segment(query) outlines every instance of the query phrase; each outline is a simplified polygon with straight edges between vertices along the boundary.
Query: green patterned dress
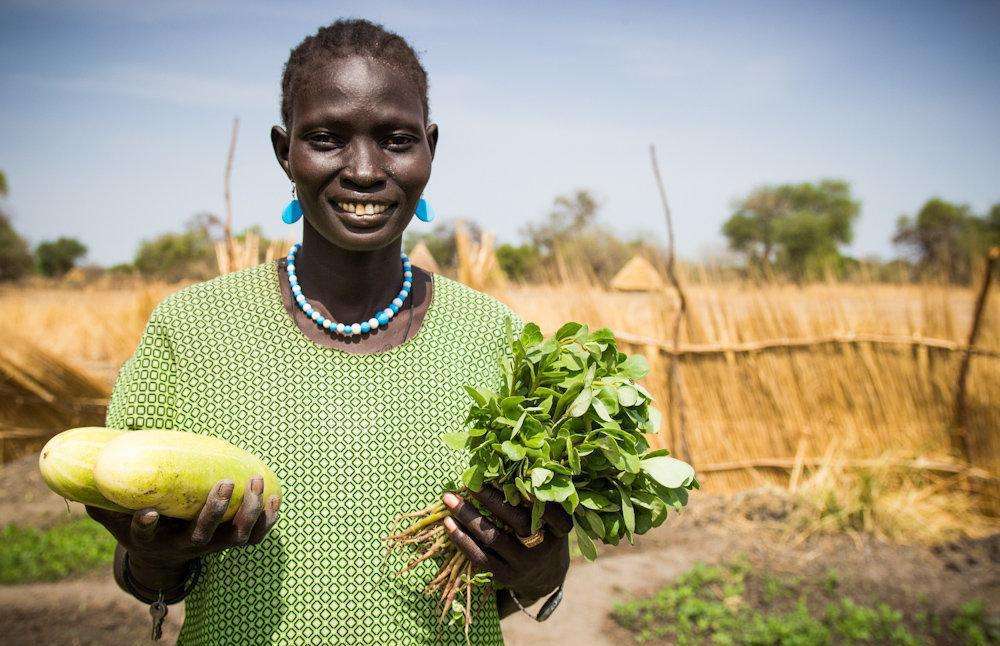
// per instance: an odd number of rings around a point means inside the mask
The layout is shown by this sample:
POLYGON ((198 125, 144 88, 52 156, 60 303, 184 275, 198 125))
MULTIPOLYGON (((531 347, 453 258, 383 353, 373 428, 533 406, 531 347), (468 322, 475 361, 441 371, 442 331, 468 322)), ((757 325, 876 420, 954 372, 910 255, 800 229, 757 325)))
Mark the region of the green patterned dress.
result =
MULTIPOLYGON (((516 334, 523 323, 501 302, 440 275, 434 275, 431 303, 415 336, 395 348, 375 354, 354 354, 318 345, 304 335, 283 306, 276 263, 268 263, 185 288, 163 300, 153 312, 136 351, 120 371, 108 409, 107 426, 126 429, 173 428, 223 438, 262 457, 282 480, 283 496, 278 523, 260 544, 207 556, 203 577, 186 601, 186 618, 177 644, 192 646, 340 644, 465 644, 460 626, 438 626, 433 601, 420 593, 438 566, 428 561, 403 578, 392 574, 404 564, 403 555, 386 556, 382 541, 394 515, 424 506, 440 495, 442 485, 461 474, 463 458, 443 445, 439 434, 462 427, 469 403, 462 384, 496 388, 502 379, 497 359, 506 352, 503 319, 511 316, 516 334)), ((491 597, 478 606, 470 641, 478 646, 503 644, 495 603, 491 597)))

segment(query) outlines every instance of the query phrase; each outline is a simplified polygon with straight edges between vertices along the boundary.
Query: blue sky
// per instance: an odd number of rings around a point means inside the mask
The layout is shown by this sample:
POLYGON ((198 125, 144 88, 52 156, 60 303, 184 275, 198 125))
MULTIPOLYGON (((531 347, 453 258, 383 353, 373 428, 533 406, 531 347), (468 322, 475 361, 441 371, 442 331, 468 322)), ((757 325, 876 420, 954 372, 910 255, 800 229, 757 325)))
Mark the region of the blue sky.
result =
POLYGON ((338 17, 363 15, 406 36, 420 53, 430 75, 432 116, 443 133, 427 194, 442 220, 468 216, 513 242, 524 223, 544 216, 554 196, 581 187, 592 189, 602 202, 601 219, 626 234, 666 235, 646 152, 649 143, 656 143, 676 222, 679 251, 690 258, 723 250, 720 228, 733 200, 759 184, 836 177, 849 180, 863 205, 852 253, 894 255, 890 239, 895 219, 936 194, 984 210, 1000 197, 1000 3, 834 2, 680 3, 496 2, 152 2, 83 0, 75 2, 5 1, 0 6, 0 163, 13 189, 3 206, 31 243, 69 234, 89 245, 91 261, 103 264, 130 260, 140 239, 178 228, 192 213, 223 210, 222 173, 232 116, 243 119, 233 183, 237 227, 260 223, 269 235, 289 235, 279 218, 290 188, 272 155, 267 131, 278 119, 278 79, 288 52, 302 37, 338 17))

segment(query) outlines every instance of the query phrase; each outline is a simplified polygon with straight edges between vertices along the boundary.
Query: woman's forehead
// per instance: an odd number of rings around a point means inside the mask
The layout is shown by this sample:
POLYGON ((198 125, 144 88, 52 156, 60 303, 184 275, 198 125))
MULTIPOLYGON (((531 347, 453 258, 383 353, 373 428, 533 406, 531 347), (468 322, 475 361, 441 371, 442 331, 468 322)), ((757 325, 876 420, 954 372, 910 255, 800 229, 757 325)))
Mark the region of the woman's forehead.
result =
POLYGON ((294 102, 295 122, 300 118, 308 120, 321 114, 346 118, 357 112, 386 112, 401 118, 422 122, 422 99, 416 84, 403 73, 378 61, 358 56, 336 59, 316 66, 300 82, 300 90, 294 102))

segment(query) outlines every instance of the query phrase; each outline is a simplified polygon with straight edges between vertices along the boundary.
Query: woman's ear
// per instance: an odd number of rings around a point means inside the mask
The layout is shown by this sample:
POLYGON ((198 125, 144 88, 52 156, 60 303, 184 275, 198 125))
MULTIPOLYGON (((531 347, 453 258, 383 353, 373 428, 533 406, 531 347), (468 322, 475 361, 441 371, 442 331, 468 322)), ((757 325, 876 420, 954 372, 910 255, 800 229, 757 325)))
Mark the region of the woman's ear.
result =
POLYGON ((281 127, 276 125, 271 128, 271 137, 272 145, 277 161, 286 174, 289 180, 294 182, 290 170, 289 157, 290 139, 288 133, 281 127))
POLYGON ((432 123, 427 126, 425 130, 430 149, 432 161, 434 157, 438 140, 439 133, 437 125, 432 123))

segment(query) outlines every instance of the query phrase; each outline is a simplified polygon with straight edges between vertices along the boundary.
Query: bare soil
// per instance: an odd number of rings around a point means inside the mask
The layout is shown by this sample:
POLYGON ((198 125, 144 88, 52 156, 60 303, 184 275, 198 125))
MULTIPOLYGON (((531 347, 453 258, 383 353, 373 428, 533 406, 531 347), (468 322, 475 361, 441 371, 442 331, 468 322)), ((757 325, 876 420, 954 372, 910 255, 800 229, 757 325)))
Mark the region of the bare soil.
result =
MULTIPOLYGON (((694 494, 689 508, 646 536, 638 537, 636 546, 603 547, 597 562, 575 561, 567 579, 563 604, 547 622, 538 623, 519 613, 503 621, 504 635, 509 646, 584 645, 623 645, 632 637, 609 618, 615 603, 654 592, 699 561, 714 563, 743 554, 752 564, 792 576, 819 577, 829 570, 836 570, 842 587, 859 600, 883 600, 903 610, 925 609, 947 615, 965 601, 977 597, 985 601, 990 612, 996 613, 1000 600, 1000 535, 978 540, 965 540, 934 547, 886 544, 863 536, 819 535, 804 539, 796 531, 798 507, 781 491, 760 491, 730 496, 694 494)), ((0 636, 10 646, 52 644, 113 646, 148 643, 150 624, 147 608, 116 588, 109 570, 59 582, 0 586, 0 636)), ((66 502, 47 491, 38 474, 34 455, 0 468, 0 526, 10 522, 45 527, 66 517, 66 502)), ((164 630, 163 644, 173 644, 182 621, 183 607, 172 606, 164 630)), ((82 514, 80 505, 73 505, 70 514, 82 514)))

